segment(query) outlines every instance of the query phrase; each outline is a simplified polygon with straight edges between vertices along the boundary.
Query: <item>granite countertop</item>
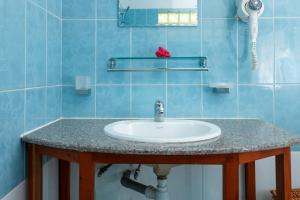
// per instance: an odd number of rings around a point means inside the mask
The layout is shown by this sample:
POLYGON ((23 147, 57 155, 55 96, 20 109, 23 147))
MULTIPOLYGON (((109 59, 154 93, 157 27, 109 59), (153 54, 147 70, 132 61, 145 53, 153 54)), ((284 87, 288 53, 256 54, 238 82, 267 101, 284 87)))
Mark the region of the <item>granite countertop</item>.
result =
POLYGON ((83 152, 96 152, 107 153, 130 154, 172 155, 197 155, 218 154, 257 151, 286 147, 290 145, 300 143, 300 136, 295 135, 285 130, 277 128, 271 124, 255 119, 219 119, 201 120, 216 124, 221 128, 222 134, 219 138, 203 142, 168 144, 158 144, 135 142, 116 139, 106 136, 103 129, 105 125, 120 120, 88 119, 63 119, 21 137, 24 142, 62 149, 73 150, 83 152))

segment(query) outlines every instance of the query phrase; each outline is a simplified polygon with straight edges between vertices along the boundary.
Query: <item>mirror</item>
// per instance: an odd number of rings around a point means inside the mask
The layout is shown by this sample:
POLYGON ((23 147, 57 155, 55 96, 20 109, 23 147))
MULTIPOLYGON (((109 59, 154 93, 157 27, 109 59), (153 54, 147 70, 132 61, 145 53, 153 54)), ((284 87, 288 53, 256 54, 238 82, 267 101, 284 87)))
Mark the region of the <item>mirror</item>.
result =
POLYGON ((118 15, 119 26, 124 27, 129 27, 162 26, 198 26, 198 0, 119 0, 119 11, 118 15))

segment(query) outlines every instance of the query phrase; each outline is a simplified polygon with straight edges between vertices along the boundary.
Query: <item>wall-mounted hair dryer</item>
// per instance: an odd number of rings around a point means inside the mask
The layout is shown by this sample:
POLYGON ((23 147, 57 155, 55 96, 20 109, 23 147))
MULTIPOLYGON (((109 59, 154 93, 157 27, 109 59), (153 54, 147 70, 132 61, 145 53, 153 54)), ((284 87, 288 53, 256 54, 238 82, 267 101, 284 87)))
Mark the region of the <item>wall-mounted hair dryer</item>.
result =
POLYGON ((250 23, 249 24, 249 32, 251 44, 252 64, 252 68, 254 71, 257 67, 257 62, 258 64, 256 45, 258 34, 258 20, 259 16, 261 16, 264 10, 264 5, 262 1, 263 0, 236 0, 237 10, 237 15, 242 21, 250 23))

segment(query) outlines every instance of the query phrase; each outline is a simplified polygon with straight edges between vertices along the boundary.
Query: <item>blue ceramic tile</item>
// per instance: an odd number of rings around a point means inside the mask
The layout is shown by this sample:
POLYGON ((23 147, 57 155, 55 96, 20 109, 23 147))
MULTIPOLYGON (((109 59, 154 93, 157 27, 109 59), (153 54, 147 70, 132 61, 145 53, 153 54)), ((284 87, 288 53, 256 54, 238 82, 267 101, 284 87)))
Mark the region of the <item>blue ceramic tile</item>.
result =
POLYGON ((62 99, 61 92, 62 88, 60 87, 49 87, 51 88, 47 88, 47 122, 52 121, 58 119, 61 115, 61 105, 62 99))
MULTIPOLYGON (((167 75, 168 80, 168 84, 198 84, 202 83, 202 78, 201 74, 203 74, 199 71, 168 71, 168 77, 167 75)), ((168 67, 173 68, 199 68, 199 60, 194 60, 196 59, 191 60, 187 59, 181 59, 183 60, 172 61, 168 61, 168 67)))
POLYGON ((203 117, 212 118, 232 118, 237 116, 237 89, 238 88, 234 87, 230 89, 230 93, 214 93, 212 89, 206 86, 203 89, 203 117))
POLYGON ((277 0, 266 0, 268 1, 263 1, 264 5, 264 13, 260 16, 263 17, 273 17, 274 15, 273 10, 274 2, 277 2, 277 0))
POLYGON ((275 95, 275 111, 276 115, 275 119, 275 123, 279 126, 293 132, 297 134, 300 134, 300 127, 299 123, 300 115, 299 109, 300 111, 300 85, 292 85, 286 86, 282 85, 278 85, 276 88, 275 95))
POLYGON ((132 100, 131 104, 132 108, 132 117, 145 117, 150 118, 154 116, 154 105, 156 100, 160 100, 166 103, 166 88, 165 86, 155 85, 148 85, 146 86, 133 86, 132 89, 132 100))
POLYGON ((204 83, 223 82, 236 83, 237 75, 237 21, 229 19, 228 20, 222 19, 215 20, 203 20, 203 55, 208 57, 208 62, 209 72, 203 74, 204 83))
POLYGON ((299 66, 300 58, 299 56, 300 52, 300 36, 299 38, 300 32, 300 19, 275 19, 275 56, 276 78, 276 83, 300 83, 300 70, 299 66))
MULTIPOLYGON (((136 57, 155 57, 155 53, 158 47, 166 47, 166 28, 132 28, 132 56, 136 57)), ((132 73, 132 83, 137 84, 162 84, 166 82, 166 76, 164 72, 140 72, 136 73, 132 73)), ((166 62, 159 60, 140 60, 138 61, 132 62, 132 67, 136 68, 143 67, 164 67, 166 62)))
MULTIPOLYGON (((104 84, 110 83, 117 84, 130 83, 130 77, 129 73, 119 72, 113 73, 115 72, 107 72, 108 62, 111 57, 130 57, 130 30, 126 28, 119 28, 116 21, 106 21, 99 21, 97 28, 98 29, 97 34, 97 83, 104 84)), ((117 64, 118 67, 128 67, 130 63, 127 60, 126 62, 118 61, 117 64)))
POLYGON ((239 41, 238 39, 239 45, 239 82, 248 84, 251 83, 273 83, 274 75, 274 44, 273 23, 273 19, 261 19, 259 22, 259 34, 257 42, 258 65, 256 70, 252 70, 252 65, 251 48, 249 36, 249 25, 240 21, 239 25, 239 41))
POLYGON ((47 52, 48 56, 47 61, 47 85, 57 85, 61 84, 61 58, 62 54, 61 43, 61 21, 56 18, 51 16, 52 15, 48 15, 48 21, 47 23, 48 27, 48 31, 47 38, 48 36, 47 43, 47 52))
POLYGON ((271 85, 269 86, 239 86, 239 117, 246 118, 257 118, 265 120, 272 123, 273 121, 273 86, 271 85))
POLYGON ((201 86, 193 86, 183 85, 181 86, 168 86, 167 96, 168 100, 167 111, 168 117, 201 117, 202 111, 201 100, 202 92, 201 90, 201 86))
POLYGON ((29 0, 28 2, 32 1, 32 2, 37 4, 38 6, 42 6, 41 7, 46 9, 47 4, 47 0, 29 0))
POLYGON ((90 76, 93 84, 94 82, 95 78, 95 22, 93 21, 71 20, 73 21, 64 21, 63 24, 63 80, 63 84, 74 84, 76 76, 90 76))
POLYGON ((62 16, 62 1, 65 1, 63 0, 47 0, 47 10, 52 13, 61 18, 62 16))
POLYGON ((46 91, 45 87, 40 89, 36 89, 28 90, 26 92, 26 128, 25 126, 26 131, 30 130, 42 125, 46 122, 46 91))
POLYGON ((291 149, 293 151, 300 151, 300 146, 298 145, 293 145, 291 149))
POLYGON ((1 137, 0 146, 0 172, 0 200, 10 191, 17 186, 20 182, 24 180, 25 176, 24 171, 24 148, 20 140, 20 136, 23 132, 24 128, 24 91, 17 91, 19 92, 0 93, 0 139, 1 137))
MULTIPOLYGON (((201 56, 201 29, 198 27, 178 27, 174 28, 167 28, 167 45, 168 49, 174 57, 182 57, 187 56, 185 57, 196 56, 201 56)), ((184 72, 168 72, 168 83, 173 84, 171 83, 178 84, 192 84, 201 83, 201 72, 184 72)), ((168 67, 195 67, 195 68, 199 67, 199 60, 179 60, 173 61, 169 60, 168 63, 168 67)))
POLYGON ((95 10, 96 0, 63 0, 62 9, 62 14, 64 19, 95 19, 95 10))
POLYGON ((46 16, 45 12, 41 9, 31 4, 28 4, 27 9, 27 32, 26 36, 27 44, 26 48, 27 48, 26 78, 27 82, 27 87, 31 87, 44 86, 46 83, 46 16))
POLYGON ((25 42, 24 37, 25 23, 24 1, 14 0, 6 0, 5 3, 0 3, 0 90, 21 88, 24 87, 25 59, 25 42))
POLYGON ((167 43, 168 49, 171 52, 172 56, 200 56, 201 52, 201 29, 198 27, 168 27, 167 30, 167 43))
POLYGON ((130 87, 128 86, 99 86, 98 88, 97 86, 96 107, 96 116, 102 118, 111 118, 126 117, 130 117, 130 87))
POLYGON ((118 0, 97 0, 97 15, 98 19, 117 19, 118 17, 118 0))
POLYGON ((274 13, 276 17, 299 17, 300 15, 299 11, 300 9, 300 2, 296 0, 286 0, 282 1, 278 0, 274 0, 274 7, 275 13, 274 13))
POLYGON ((133 28, 132 31, 132 52, 133 56, 155 56, 155 53, 158 47, 165 47, 166 45, 166 29, 164 28, 133 28))
POLYGON ((201 15, 205 18, 229 18, 235 17, 236 13, 236 9, 235 2, 234 0, 221 0, 223 1, 217 0, 203 0, 202 3, 202 12, 204 13, 201 15))
POLYGON ((93 88, 90 95, 79 95, 75 93, 75 88, 73 87, 63 87, 62 108, 63 108, 62 115, 64 117, 94 117, 95 115, 95 92, 93 88))

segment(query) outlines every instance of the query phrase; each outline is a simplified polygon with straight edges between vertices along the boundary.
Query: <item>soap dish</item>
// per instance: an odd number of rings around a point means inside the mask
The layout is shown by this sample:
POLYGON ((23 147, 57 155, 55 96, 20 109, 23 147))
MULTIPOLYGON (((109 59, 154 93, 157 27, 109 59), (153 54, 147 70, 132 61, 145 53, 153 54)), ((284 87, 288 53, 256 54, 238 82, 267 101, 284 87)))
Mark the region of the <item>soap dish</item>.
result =
POLYGON ((212 83, 207 87, 211 88, 214 93, 230 93, 230 89, 234 86, 232 84, 226 83, 212 83))

